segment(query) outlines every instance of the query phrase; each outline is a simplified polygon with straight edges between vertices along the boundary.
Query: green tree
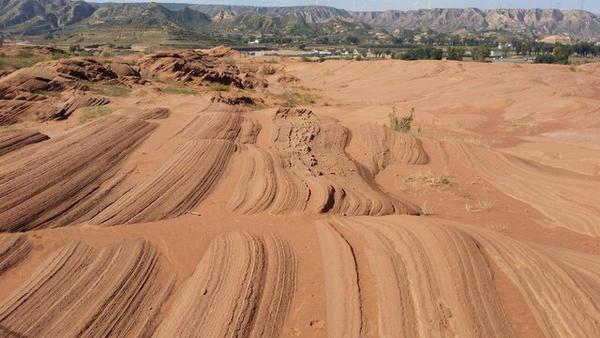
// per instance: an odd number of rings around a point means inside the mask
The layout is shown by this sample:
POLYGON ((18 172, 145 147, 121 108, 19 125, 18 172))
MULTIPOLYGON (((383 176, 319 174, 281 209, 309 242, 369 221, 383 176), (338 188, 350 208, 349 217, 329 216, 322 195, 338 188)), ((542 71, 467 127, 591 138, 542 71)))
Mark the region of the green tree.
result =
POLYGON ((447 51, 447 60, 453 60, 462 61, 465 54, 465 52, 464 48, 458 47, 449 47, 447 51))
POLYGON ((569 58, 572 53, 572 51, 570 47, 565 45, 556 45, 553 50, 552 54, 554 57, 554 63, 564 64, 568 64, 569 58))
POLYGON ((430 53, 430 57, 429 58, 433 60, 442 60, 444 54, 442 49, 434 48, 432 48, 430 53))
POLYGON ((490 48, 486 46, 481 45, 475 47, 471 49, 471 54, 474 61, 485 61, 487 57, 489 57, 491 50, 490 48))

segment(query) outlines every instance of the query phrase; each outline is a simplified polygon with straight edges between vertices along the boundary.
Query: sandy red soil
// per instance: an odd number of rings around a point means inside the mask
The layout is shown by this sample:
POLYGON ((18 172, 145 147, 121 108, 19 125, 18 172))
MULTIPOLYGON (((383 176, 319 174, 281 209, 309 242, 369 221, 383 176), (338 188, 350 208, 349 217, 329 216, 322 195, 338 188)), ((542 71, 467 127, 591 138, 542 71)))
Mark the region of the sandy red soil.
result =
POLYGON ((424 61, 329 61, 322 63, 248 58, 222 51, 204 56, 184 54, 195 63, 183 63, 171 57, 122 58, 95 65, 41 65, 0 78, 4 124, 0 129, 0 294, 0 336, 173 336, 438 337, 597 337, 600 333, 600 66, 591 64, 580 67, 424 61), (129 87, 126 96, 102 97, 79 86, 88 82, 129 87), (389 114, 395 109, 401 117, 413 107, 415 120, 408 134, 389 129, 389 114), (108 106, 113 113, 88 122, 80 119, 88 106, 108 106), (164 89, 174 83, 195 91, 195 95, 164 89), (230 82, 229 92, 216 92, 212 83, 230 82), (82 82, 75 67, 83 67, 94 77, 82 82), (274 68, 274 75, 260 70, 265 66, 274 68))

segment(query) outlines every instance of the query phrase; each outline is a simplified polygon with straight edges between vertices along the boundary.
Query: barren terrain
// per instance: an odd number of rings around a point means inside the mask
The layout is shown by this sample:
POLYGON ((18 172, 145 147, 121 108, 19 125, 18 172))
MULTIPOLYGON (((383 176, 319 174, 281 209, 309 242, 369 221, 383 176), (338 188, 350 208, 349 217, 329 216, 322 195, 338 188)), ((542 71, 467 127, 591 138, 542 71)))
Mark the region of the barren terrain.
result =
POLYGON ((43 62, 0 77, 0 337, 130 336, 267 337, 600 337, 600 66, 592 64, 578 67, 435 61, 329 61, 317 63, 287 59, 249 58, 224 48, 201 51, 183 51, 104 58, 74 58, 43 62), (389 115, 394 109, 400 118, 414 108, 412 127, 407 133, 390 129, 389 115))

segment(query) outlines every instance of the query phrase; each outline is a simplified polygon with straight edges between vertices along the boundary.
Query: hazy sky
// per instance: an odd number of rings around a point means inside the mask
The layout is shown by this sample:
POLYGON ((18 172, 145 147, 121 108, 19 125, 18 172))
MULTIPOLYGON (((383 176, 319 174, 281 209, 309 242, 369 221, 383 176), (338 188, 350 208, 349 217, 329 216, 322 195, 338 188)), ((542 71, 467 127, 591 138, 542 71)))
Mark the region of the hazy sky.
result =
MULTIPOLYGON (((264 6, 280 6, 303 5, 312 5, 316 4, 348 9, 365 10, 404 9, 428 8, 430 2, 432 7, 467 7, 490 8, 547 8, 578 9, 582 7, 582 2, 584 9, 595 12, 600 12, 600 0, 507 0, 154 0, 157 2, 175 2, 211 4, 247 5, 264 6)), ((137 2, 147 2, 152 0, 87 0, 91 1, 137 2)))

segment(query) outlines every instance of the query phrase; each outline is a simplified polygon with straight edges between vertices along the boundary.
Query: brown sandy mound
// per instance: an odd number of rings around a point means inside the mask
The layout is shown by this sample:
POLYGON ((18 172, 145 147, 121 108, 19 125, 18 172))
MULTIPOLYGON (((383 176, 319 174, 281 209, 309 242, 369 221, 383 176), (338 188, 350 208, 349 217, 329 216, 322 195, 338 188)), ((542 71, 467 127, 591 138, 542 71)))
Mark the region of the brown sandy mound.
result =
POLYGON ((62 226, 83 220, 107 202, 112 200, 111 191, 121 182, 115 175, 119 168, 119 163, 154 129, 154 125, 143 121, 118 118, 112 118, 95 122, 74 130, 64 137, 45 142, 42 148, 31 154, 25 153, 21 159, 18 151, 11 154, 13 160, 7 159, 0 165, 0 207, 0 230, 5 231, 20 231, 41 228, 62 226))
POLYGON ((429 157, 420 140, 414 134, 396 132, 384 126, 369 124, 361 127, 355 135, 356 139, 354 143, 368 148, 368 153, 363 153, 359 150, 354 151, 351 145, 348 150, 352 153, 356 153, 355 158, 370 169, 372 173, 376 174, 390 165, 396 163, 402 163, 412 165, 421 165, 429 163, 429 157))
POLYGON ((183 136, 189 139, 193 139, 197 140, 204 139, 212 139, 235 140, 240 134, 243 117, 239 113, 231 112, 216 111, 198 114, 186 127, 182 132, 183 136))
POLYGON ((32 246, 25 234, 0 234, 0 276, 28 256, 32 248, 32 246))
POLYGON ((110 103, 109 99, 105 97, 91 96, 81 96, 79 97, 74 97, 67 100, 54 114, 49 117, 49 119, 56 120, 61 120, 68 119, 77 109, 86 107, 101 106, 106 105, 110 103))
POLYGON ((144 120, 148 120, 165 119, 169 117, 171 113, 170 109, 163 107, 156 107, 154 108, 146 109, 137 115, 137 118, 144 120))
POLYGON ((158 263, 158 251, 151 245, 141 240, 99 250, 95 250, 81 242, 76 242, 57 251, 43 263, 27 282, 0 305, 0 323, 2 327, 26 336, 86 336, 113 335, 124 336, 151 314, 152 308, 156 306, 161 286, 157 278, 160 267, 158 263))
POLYGON ((286 242, 275 236, 254 236, 242 233, 230 233, 214 240, 192 276, 186 283, 176 299, 172 309, 157 331, 157 336, 192 336, 199 332, 207 336, 221 337, 238 335, 242 336, 273 337, 280 336, 282 325, 287 315, 294 289, 296 264, 293 252, 286 242))
MULTIPOLYGON (((230 209, 245 213, 254 213, 268 210, 272 213, 278 214, 304 210, 311 207, 315 212, 354 215, 382 215, 398 213, 418 213, 418 208, 385 195, 374 182, 372 175, 347 156, 344 150, 348 139, 348 130, 333 121, 322 121, 311 111, 303 109, 279 109, 273 117, 272 141, 275 152, 261 150, 253 146, 242 148, 243 164, 239 183, 229 202, 230 209)), ((419 146, 418 141, 401 144, 406 147, 419 146)))
POLYGON ((30 144, 41 142, 50 139, 47 135, 37 132, 31 131, 17 131, 15 132, 8 132, 0 133, 0 156, 8 153, 30 144))
MULTIPOLYGON (((82 107, 102 105, 109 103, 108 98, 85 95, 89 88, 85 83, 89 82, 122 83, 129 81, 128 77, 120 77, 108 67, 92 59, 67 59, 42 63, 30 68, 21 69, 4 78, 0 79, 0 108, 4 114, 12 116, 16 119, 27 120, 59 120, 68 118, 75 110, 82 107), (66 91, 70 91, 73 93, 64 97, 60 94, 66 91)), ((133 76, 133 82, 140 78, 133 76)), ((3 124, 9 124, 10 121, 3 124)))
POLYGON ((238 81, 252 76, 263 62, 223 49, 159 53, 138 61, 133 54, 116 61, 83 59, 34 67, 0 79, 2 113, 21 125, 0 127, 0 236, 0 336, 83 336, 442 337, 600 337, 600 194, 600 118, 600 68, 592 65, 576 67, 421 61, 415 62, 388 61, 303 63, 283 58, 277 68, 298 80, 293 87, 267 76, 273 85, 261 90, 248 90, 218 86, 184 95, 184 86, 208 84, 211 73, 238 81), (132 95, 110 97, 111 115, 80 126, 70 117, 79 106, 108 103, 94 92, 114 83, 128 86, 132 95), (281 101, 283 90, 319 94, 307 108, 273 108, 268 105, 281 101), (415 113, 410 132, 396 132, 387 126, 394 108, 415 113), (143 88, 142 81, 154 81, 152 74, 168 78, 143 88), (248 107, 247 98, 265 101, 248 107), (156 90, 172 84, 178 90, 156 90))
POLYGON ((217 182, 235 149, 235 145, 229 141, 221 140, 199 140, 187 142, 167 164, 155 175, 129 192, 109 207, 92 219, 93 223, 114 225, 119 224, 144 222, 175 217, 186 213, 198 204, 207 195, 217 182))
POLYGON ((382 336, 395 335, 401 332, 403 336, 457 335, 462 336, 514 336, 494 285, 493 272, 486 261, 488 256, 514 281, 537 320, 537 324, 545 336, 585 336, 585 332, 598 332, 598 323, 590 319, 597 315, 599 275, 595 271, 599 261, 574 265, 569 261, 562 261, 546 252, 490 232, 478 231, 469 234, 471 228, 445 225, 442 221, 430 221, 402 218, 371 219, 363 218, 347 218, 319 226, 319 235, 324 256, 329 325, 329 335, 334 336, 358 336, 371 332, 382 336), (364 294, 374 294, 377 300, 374 304, 364 304, 364 294), (528 266, 527 273, 518 272, 523 265, 528 266), (550 282, 538 284, 541 279, 550 282), (363 276, 370 272, 373 276, 363 276))
POLYGON ((239 75, 239 70, 235 65, 222 62, 222 57, 219 55, 213 55, 212 53, 192 50, 184 50, 176 52, 162 52, 148 55, 139 60, 138 63, 143 72, 151 76, 171 78, 177 81, 200 84, 205 83, 219 83, 227 85, 232 85, 241 88, 246 87, 239 75))
POLYGON ((569 177, 551 168, 514 156, 507 155, 480 147, 456 143, 444 145, 446 151, 453 153, 456 158, 460 158, 462 163, 475 168, 481 176, 506 194, 525 201, 549 219, 552 225, 568 228, 572 231, 592 236, 600 236, 600 196, 594 193, 600 189, 600 182, 594 181, 588 182, 569 177), (505 175, 508 171, 511 175, 505 175))

